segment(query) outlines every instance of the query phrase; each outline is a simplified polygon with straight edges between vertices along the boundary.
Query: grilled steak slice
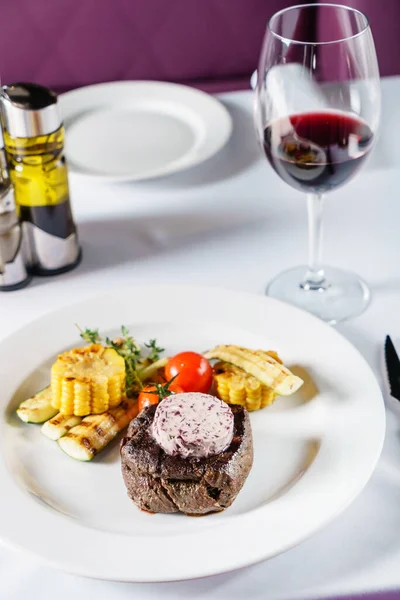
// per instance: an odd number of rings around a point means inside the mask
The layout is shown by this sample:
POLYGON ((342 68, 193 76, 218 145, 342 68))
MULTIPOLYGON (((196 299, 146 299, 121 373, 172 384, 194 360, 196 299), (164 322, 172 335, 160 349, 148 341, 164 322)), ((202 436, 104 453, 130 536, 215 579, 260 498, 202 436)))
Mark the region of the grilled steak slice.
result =
POLYGON ((145 409, 131 422, 126 436, 121 442, 122 473, 129 496, 141 509, 151 512, 173 513, 180 512, 191 515, 221 511, 232 504, 243 485, 251 468, 253 460, 253 451, 251 427, 247 411, 242 406, 230 405, 234 416, 234 434, 230 446, 222 453, 206 458, 183 457, 167 455, 152 437, 151 426, 157 406, 153 405, 145 409))

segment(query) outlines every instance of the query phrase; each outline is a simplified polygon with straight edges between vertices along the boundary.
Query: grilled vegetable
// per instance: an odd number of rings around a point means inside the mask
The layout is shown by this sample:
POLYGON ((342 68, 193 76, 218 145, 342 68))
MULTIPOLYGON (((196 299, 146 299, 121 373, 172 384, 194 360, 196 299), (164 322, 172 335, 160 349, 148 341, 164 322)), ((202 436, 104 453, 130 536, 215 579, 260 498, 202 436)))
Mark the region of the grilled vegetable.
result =
MULTIPOLYGON (((121 325, 121 336, 113 339, 106 337, 103 345, 116 351, 125 360, 125 394, 129 397, 134 397, 139 393, 142 388, 142 382, 153 378, 157 373, 158 369, 166 365, 168 359, 160 359, 159 356, 165 350, 158 346, 156 340, 152 339, 143 345, 149 350, 147 356, 143 356, 143 349, 134 338, 130 335, 127 326, 121 325)), ((83 330, 78 326, 80 333, 80 337, 89 343, 96 344, 101 344, 103 341, 98 329, 87 329, 83 330)))
POLYGON ((34 395, 34 396, 22 402, 16 411, 19 418, 26 423, 42 423, 53 417, 57 413, 57 409, 53 407, 51 400, 51 388, 48 386, 34 395))
POLYGON ((247 373, 253 376, 266 386, 270 388, 278 395, 291 395, 299 389, 303 383, 302 379, 294 375, 283 365, 268 353, 260 350, 256 351, 232 345, 221 345, 205 353, 205 357, 209 359, 218 359, 232 364, 242 369, 247 373))
POLYGON ((228 363, 219 362, 214 366, 214 382, 216 391, 219 398, 228 403, 233 404, 238 404, 246 408, 250 411, 254 411, 265 407, 273 403, 276 397, 272 389, 266 386, 253 376, 248 374, 243 370, 228 363))
POLYGON ((106 348, 99 344, 93 344, 82 348, 77 348, 59 355, 51 370, 51 385, 53 406, 58 409, 62 414, 80 416, 103 413, 110 407, 115 407, 121 402, 123 391, 125 387, 125 361, 114 349, 106 348))
POLYGON ((158 370, 164 367, 168 363, 168 358, 164 357, 138 371, 138 376, 141 381, 147 381, 151 379, 157 375, 158 370))
POLYGON ((83 419, 80 424, 73 428, 64 436, 59 439, 58 443, 61 449, 72 458, 82 461, 89 461, 111 441, 138 413, 138 405, 136 399, 124 399, 119 406, 108 411, 100 415, 90 415, 83 419))
POLYGON ((82 417, 71 415, 66 415, 59 413, 44 423, 41 428, 41 432, 50 439, 55 441, 65 435, 69 430, 77 425, 82 421, 82 417))

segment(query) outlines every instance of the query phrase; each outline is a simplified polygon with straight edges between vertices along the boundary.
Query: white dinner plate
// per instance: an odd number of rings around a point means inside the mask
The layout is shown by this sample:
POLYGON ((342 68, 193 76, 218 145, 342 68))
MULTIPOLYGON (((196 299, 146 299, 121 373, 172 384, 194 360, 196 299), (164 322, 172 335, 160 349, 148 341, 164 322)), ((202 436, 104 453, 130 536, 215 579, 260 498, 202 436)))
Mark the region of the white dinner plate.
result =
POLYGON ((170 83, 146 81, 129 81, 97 84, 77 89, 60 95, 59 101, 66 132, 66 154, 70 170, 85 175, 111 181, 137 181, 167 175, 196 165, 211 157, 225 145, 231 135, 232 127, 231 117, 225 107, 211 95, 186 86, 170 83))
POLYGON ((47 315, 27 325, 0 344, 2 398, 0 424, 0 539, 29 552, 49 565, 83 576, 121 581, 152 582, 189 579, 229 571, 271 557, 301 542, 337 516, 365 486, 379 458, 384 437, 385 411, 379 387, 366 361, 338 332, 308 314, 270 298, 220 289, 177 286, 128 288, 102 297, 92 298, 47 315), (203 351, 219 343, 232 343, 250 347, 277 350, 287 365, 300 375, 306 373, 304 386, 296 396, 279 398, 271 407, 251 414, 254 443, 254 464, 245 485, 233 505, 224 512, 201 518, 141 513, 129 499, 122 480, 117 440, 88 464, 72 460, 40 432, 40 426, 19 422, 14 410, 21 401, 49 383, 49 368, 57 353, 80 343, 75 325, 97 329, 109 335, 116 335, 122 323, 142 342, 155 337, 169 354, 187 349, 203 351))

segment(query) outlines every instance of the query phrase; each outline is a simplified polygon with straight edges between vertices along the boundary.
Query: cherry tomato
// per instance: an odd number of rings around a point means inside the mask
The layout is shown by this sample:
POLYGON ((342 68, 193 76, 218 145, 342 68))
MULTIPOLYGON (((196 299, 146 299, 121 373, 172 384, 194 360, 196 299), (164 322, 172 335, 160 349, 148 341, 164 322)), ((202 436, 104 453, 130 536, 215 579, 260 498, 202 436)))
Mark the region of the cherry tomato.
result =
MULTIPOLYGON (((144 408, 149 406, 153 404, 158 404, 160 400, 159 392, 157 394, 157 386, 153 384, 145 386, 139 395, 138 402, 138 409, 140 413, 144 408)), ((167 390, 166 396, 170 395, 170 391, 174 394, 184 393, 183 387, 182 389, 175 380, 168 385, 162 386, 167 390)))
POLYGON ((211 387, 213 379, 213 370, 208 360, 198 353, 188 351, 180 353, 169 359, 165 369, 165 376, 168 381, 176 376, 175 382, 186 392, 200 392, 207 393, 211 387))
POLYGON ((168 390, 174 394, 177 394, 184 393, 184 389, 181 387, 177 381, 178 380, 173 380, 168 386, 168 390))
POLYGON ((148 385, 143 388, 139 395, 138 402, 138 409, 140 413, 144 408, 149 406, 153 404, 158 404, 159 400, 159 395, 158 397, 156 386, 154 385, 148 385))

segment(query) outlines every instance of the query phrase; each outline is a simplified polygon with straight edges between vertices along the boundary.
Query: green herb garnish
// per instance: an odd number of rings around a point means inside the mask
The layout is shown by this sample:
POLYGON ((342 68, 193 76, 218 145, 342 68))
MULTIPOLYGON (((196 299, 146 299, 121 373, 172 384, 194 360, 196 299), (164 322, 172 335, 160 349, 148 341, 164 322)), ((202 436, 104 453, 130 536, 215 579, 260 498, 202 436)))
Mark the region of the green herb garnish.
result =
POLYGON ((148 343, 145 343, 145 346, 150 349, 150 352, 148 356, 148 361, 149 359, 151 362, 155 362, 160 359, 160 355, 164 350, 165 349, 157 346, 157 342, 155 339, 151 339, 148 343))
MULTIPOLYGON (((140 363, 146 360, 152 363, 159 359, 159 354, 163 352, 164 348, 158 347, 155 339, 150 340, 148 344, 144 345, 151 351, 147 357, 143 357, 140 345, 135 340, 129 333, 128 328, 122 324, 121 329, 122 336, 118 338, 112 339, 108 337, 105 338, 105 346, 114 349, 118 354, 124 358, 126 374, 126 384, 125 393, 130 398, 144 387, 138 373, 140 363)), ((77 325, 81 338, 88 343, 103 343, 98 329, 87 329, 83 330, 77 325)), ((168 392, 168 383, 165 388, 168 392)))
POLYGON ((113 340, 107 337, 106 342, 107 346, 115 350, 118 354, 124 358, 126 370, 126 395, 129 397, 139 390, 141 390, 143 386, 136 369, 137 365, 142 358, 141 349, 133 337, 129 335, 129 331, 125 326, 121 326, 121 332, 123 337, 117 338, 113 340))
POLYGON ((173 381, 176 379, 177 375, 164 384, 158 383, 152 384, 157 388, 153 391, 149 391, 148 393, 152 394, 156 394, 158 397, 159 401, 161 401, 165 398, 175 393, 169 389, 169 388, 173 381))
POLYGON ((86 329, 83 331, 77 324, 77 327, 80 332, 80 337, 87 342, 92 344, 101 343, 101 337, 100 337, 98 329, 90 330, 91 329, 86 329))

